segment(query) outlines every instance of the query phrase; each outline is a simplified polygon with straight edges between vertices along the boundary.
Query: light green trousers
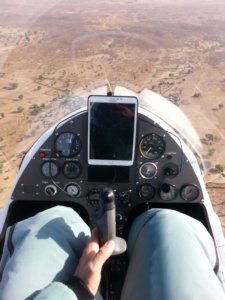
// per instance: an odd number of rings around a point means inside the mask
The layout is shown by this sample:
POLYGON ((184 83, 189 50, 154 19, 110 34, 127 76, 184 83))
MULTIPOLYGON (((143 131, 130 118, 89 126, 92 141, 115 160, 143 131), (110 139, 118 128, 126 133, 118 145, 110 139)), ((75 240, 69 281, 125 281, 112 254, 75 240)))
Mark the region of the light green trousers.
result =
MULTIPOLYGON (((122 294, 122 300, 208 300, 225 300, 225 295, 223 288, 223 283, 214 271, 216 263, 216 254, 213 240, 201 223, 183 214, 170 210, 153 209, 144 213, 137 218, 132 226, 129 236, 128 251, 130 262, 122 294)), ((58 206, 45 211, 19 223, 15 227, 7 230, 6 240, 0 265, 1 278, 0 289, 0 300, 22 300, 26 299, 45 300, 77 300, 76 296, 65 284, 74 271, 84 248, 90 237, 90 230, 76 212, 69 208, 58 206)))

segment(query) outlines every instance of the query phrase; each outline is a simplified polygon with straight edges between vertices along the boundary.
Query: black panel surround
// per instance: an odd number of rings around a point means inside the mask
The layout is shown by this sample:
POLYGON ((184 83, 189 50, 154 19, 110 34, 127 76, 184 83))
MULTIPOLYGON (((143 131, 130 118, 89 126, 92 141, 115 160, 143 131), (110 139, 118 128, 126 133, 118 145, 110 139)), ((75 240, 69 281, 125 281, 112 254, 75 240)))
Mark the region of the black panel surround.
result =
MULTIPOLYGON (((30 161, 16 185, 12 195, 13 203, 11 204, 12 212, 15 201, 26 201, 34 203, 35 201, 56 204, 70 203, 82 207, 86 213, 90 218, 93 213, 99 206, 99 193, 104 187, 109 186, 114 190, 116 197, 117 204, 116 206, 117 212, 122 220, 118 226, 118 232, 121 236, 125 236, 127 232, 127 221, 132 210, 138 210, 138 206, 143 206, 148 207, 159 204, 166 207, 178 203, 189 205, 202 202, 203 197, 199 181, 191 165, 183 152, 179 138, 166 131, 152 120, 143 115, 138 114, 135 160, 133 166, 129 167, 103 166, 89 166, 87 162, 87 111, 82 113, 76 114, 57 125, 53 132, 47 139, 38 149, 30 161), (64 156, 56 150, 56 142, 59 136, 66 133, 71 133, 78 137, 81 144, 79 153, 72 157, 64 156), (142 153, 141 146, 148 147, 148 139, 144 140, 146 136, 157 136, 164 141, 165 147, 158 157, 154 159, 146 158, 142 153), (194 197, 189 201, 185 200, 183 196, 186 186, 192 187, 190 191, 186 192, 187 197, 194 197), (74 170, 74 165, 79 167, 79 170, 74 170), (52 174, 52 176, 46 176, 45 172, 52 174), (54 164, 54 169, 49 163, 54 164), (153 168, 152 177, 151 174, 153 168)), ((10 224, 14 223, 16 218, 9 215, 7 219, 10 224)), ((156 148, 154 154, 157 153, 157 144, 158 140, 154 140, 155 145, 150 143, 151 148, 156 148)), ((59 147, 63 147, 62 143, 59 147)), ((68 145, 64 148, 67 149, 68 145)))

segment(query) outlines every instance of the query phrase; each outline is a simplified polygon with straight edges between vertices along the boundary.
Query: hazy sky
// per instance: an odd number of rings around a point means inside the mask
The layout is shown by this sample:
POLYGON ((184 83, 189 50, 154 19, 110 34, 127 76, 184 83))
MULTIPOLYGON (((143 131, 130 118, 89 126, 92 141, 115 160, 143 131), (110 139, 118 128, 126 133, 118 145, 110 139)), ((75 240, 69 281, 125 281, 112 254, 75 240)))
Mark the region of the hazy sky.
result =
MULTIPOLYGON (((73 7, 75 11, 77 6, 78 5, 87 7, 87 14, 89 8, 91 9, 103 6, 105 8, 109 7, 109 11, 112 11, 112 14, 118 3, 118 8, 121 4, 125 10, 126 8, 126 2, 129 6, 129 9, 136 9, 139 5, 143 8, 146 4, 146 9, 157 7, 158 8, 162 8, 162 10, 165 5, 165 13, 170 5, 172 10, 177 6, 181 9, 183 5, 191 8, 198 7, 198 9, 202 7, 209 7, 209 12, 212 7, 217 14, 223 14, 225 11, 225 0, 81 0, 22 0, 0 0, 0 25, 6 24, 9 22, 14 24, 18 26, 28 27, 33 23, 41 16, 47 13, 52 8, 57 6, 62 7, 64 3, 69 5, 68 7, 73 7), (110 9, 112 6, 113 10, 110 9)), ((185 9, 183 10, 184 14, 185 14, 185 9)))

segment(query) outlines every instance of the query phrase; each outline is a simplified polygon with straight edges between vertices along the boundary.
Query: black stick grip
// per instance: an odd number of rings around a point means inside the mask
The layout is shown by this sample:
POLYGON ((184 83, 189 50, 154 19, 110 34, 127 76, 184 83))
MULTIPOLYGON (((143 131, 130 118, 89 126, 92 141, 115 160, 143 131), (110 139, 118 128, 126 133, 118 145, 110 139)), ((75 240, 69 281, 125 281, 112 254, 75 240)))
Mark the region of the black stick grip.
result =
POLYGON ((125 252, 127 247, 126 242, 125 240, 121 238, 116 236, 116 225, 115 204, 115 196, 113 191, 109 188, 104 188, 100 194, 100 198, 101 204, 100 210, 94 215, 93 214, 93 219, 98 228, 100 236, 101 243, 103 244, 108 241, 110 240, 114 240, 116 245, 115 244, 115 249, 113 255, 121 254, 121 253, 125 252))

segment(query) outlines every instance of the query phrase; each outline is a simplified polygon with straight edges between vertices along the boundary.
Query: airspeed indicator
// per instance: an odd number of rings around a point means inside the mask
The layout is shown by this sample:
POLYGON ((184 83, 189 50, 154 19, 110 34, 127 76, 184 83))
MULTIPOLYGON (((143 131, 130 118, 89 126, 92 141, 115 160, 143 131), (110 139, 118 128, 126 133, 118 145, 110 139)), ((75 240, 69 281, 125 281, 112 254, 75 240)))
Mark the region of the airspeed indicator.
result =
POLYGON ((145 158, 152 160, 159 158, 164 152, 166 147, 164 139, 160 135, 153 133, 147 134, 149 135, 144 136, 140 142, 139 147, 141 155, 145 158))

